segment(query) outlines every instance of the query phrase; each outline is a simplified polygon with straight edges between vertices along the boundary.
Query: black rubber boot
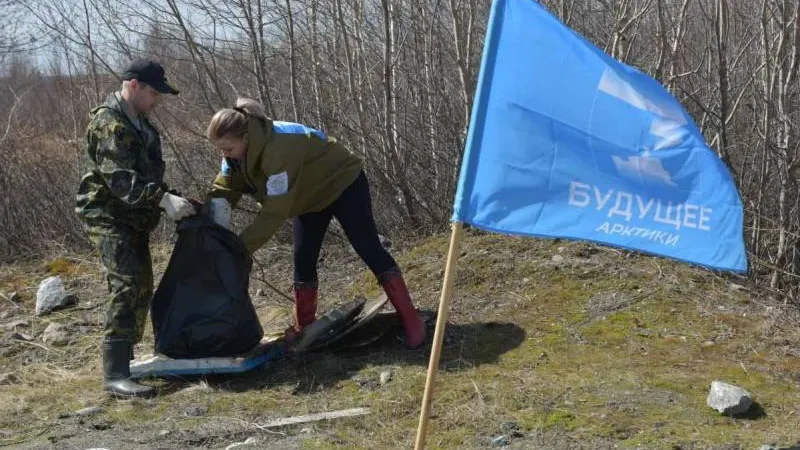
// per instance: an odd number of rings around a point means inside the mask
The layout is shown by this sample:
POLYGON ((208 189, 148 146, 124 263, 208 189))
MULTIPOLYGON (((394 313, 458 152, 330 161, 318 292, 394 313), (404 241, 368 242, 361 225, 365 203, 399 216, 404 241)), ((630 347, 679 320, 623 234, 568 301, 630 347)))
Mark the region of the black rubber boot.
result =
POLYGON ((130 379, 130 358, 132 355, 132 341, 121 339, 108 338, 103 341, 103 359, 104 381, 103 386, 105 391, 115 396, 128 398, 135 397, 147 398, 155 396, 156 392, 154 388, 138 384, 130 379))

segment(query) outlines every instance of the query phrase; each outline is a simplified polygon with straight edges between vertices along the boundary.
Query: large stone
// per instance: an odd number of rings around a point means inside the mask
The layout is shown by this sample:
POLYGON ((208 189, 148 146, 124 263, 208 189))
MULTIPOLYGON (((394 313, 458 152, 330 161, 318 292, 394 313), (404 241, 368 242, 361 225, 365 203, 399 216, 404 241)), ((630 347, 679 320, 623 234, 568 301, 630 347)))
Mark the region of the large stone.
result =
POLYGON ((47 314, 56 309, 68 306, 77 302, 77 298, 66 291, 63 282, 59 276, 54 276, 46 279, 41 282, 38 289, 35 313, 39 316, 47 314))
POLYGON ((719 381, 712 381, 711 388, 707 400, 707 405, 712 408, 725 415, 733 416, 746 413, 750 408, 752 404, 752 395, 747 391, 739 387, 719 381))

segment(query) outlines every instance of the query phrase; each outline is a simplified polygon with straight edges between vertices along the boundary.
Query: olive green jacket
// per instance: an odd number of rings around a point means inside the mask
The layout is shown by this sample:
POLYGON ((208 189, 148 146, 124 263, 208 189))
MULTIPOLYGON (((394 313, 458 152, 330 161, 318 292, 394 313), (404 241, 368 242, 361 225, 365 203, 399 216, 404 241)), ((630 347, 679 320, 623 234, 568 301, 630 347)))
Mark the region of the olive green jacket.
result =
POLYGON ((226 198, 234 208, 243 194, 251 194, 261 206, 258 216, 239 236, 250 253, 263 246, 274 234, 286 219, 308 213, 320 211, 332 204, 359 175, 363 167, 362 161, 343 146, 319 131, 300 124, 260 119, 250 116, 248 128, 248 146, 246 156, 242 162, 225 158, 208 196, 226 198))

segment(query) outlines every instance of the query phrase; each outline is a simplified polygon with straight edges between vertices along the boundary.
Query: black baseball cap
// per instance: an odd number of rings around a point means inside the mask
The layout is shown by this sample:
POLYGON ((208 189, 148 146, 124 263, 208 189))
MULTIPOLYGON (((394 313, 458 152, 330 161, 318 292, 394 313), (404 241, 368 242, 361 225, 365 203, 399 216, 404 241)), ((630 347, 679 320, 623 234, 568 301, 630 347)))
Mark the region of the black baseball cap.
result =
POLYGON ((164 68, 158 63, 152 60, 138 59, 133 61, 127 66, 122 75, 122 80, 127 80, 136 79, 152 87, 160 93, 177 95, 179 91, 170 85, 166 80, 164 68))

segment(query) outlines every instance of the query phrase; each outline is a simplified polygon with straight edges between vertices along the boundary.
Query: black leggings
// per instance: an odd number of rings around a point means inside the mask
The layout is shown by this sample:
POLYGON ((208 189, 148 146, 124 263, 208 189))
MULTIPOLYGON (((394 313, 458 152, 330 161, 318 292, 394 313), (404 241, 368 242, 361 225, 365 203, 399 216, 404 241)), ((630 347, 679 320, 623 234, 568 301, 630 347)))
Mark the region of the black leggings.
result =
POLYGON ((395 267, 396 263, 392 257, 382 246, 379 239, 373 215, 371 198, 367 179, 363 170, 356 180, 330 205, 322 211, 300 215, 293 219, 294 242, 294 283, 318 285, 317 264, 325 233, 332 218, 336 217, 353 248, 359 256, 368 266, 376 277, 395 267))

